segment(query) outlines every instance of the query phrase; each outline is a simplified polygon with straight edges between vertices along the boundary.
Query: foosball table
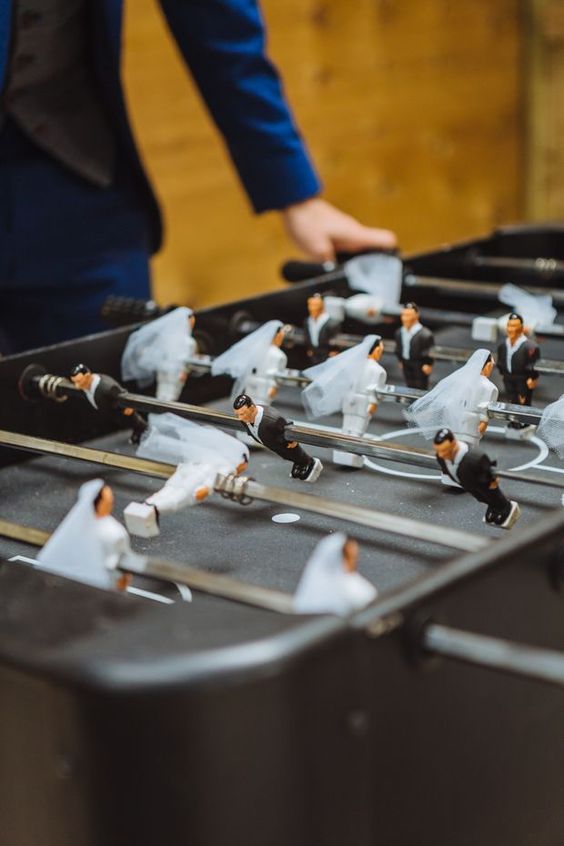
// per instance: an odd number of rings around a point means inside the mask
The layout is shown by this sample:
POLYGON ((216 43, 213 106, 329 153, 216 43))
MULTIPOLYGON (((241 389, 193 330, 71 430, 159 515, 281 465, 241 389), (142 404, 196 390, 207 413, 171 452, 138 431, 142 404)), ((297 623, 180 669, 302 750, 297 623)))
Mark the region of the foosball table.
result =
POLYGON ((125 426, 94 410, 67 377, 78 362, 120 381, 123 347, 148 309, 115 302, 108 311, 122 325, 102 333, 0 360, 0 843, 9 846, 111 846, 167 844, 271 846, 561 846, 564 842, 564 465, 534 432, 520 438, 506 426, 538 424, 543 408, 564 394, 564 227, 506 227, 485 238, 402 259, 401 302, 416 301, 434 335, 432 384, 484 346, 495 350, 494 329, 507 308, 497 300, 501 285, 511 282, 535 293, 551 293, 558 315, 550 327, 537 326, 539 383, 531 406, 504 402, 502 381, 493 373, 502 398, 487 409, 491 420, 481 446, 496 460, 503 489, 521 505, 521 519, 509 533, 487 524, 475 498, 440 483, 440 471, 429 442, 405 423, 405 408, 423 392, 405 386, 393 343, 399 311, 385 304, 366 320, 350 309, 332 343, 335 352, 349 348, 370 331, 382 335, 387 382, 364 437, 342 433, 339 415, 308 422, 300 399, 308 363, 302 326, 308 298, 319 292, 342 306, 353 295, 344 268, 293 265, 285 271, 295 282, 278 291, 197 312, 195 334, 200 354, 177 402, 158 402, 152 389, 126 384, 120 402, 142 414, 169 412, 231 432, 241 431, 230 400, 231 379, 209 373, 214 358, 258 326, 273 318, 294 327, 285 338, 289 370, 279 378, 274 407, 288 422, 287 433, 323 462, 324 470, 313 486, 291 477, 288 464, 266 449, 253 449, 245 475, 217 474, 213 496, 195 507, 162 517, 159 537, 132 539, 143 566, 129 568, 129 591, 106 591, 42 570, 36 553, 73 505, 80 485, 97 476, 112 485, 118 517, 129 501, 145 501, 175 468, 138 458, 125 426), (348 616, 293 613, 292 596, 308 558, 324 535, 339 530, 357 538, 361 572, 379 591, 373 604, 348 616), (331 461, 334 450, 362 457, 348 466, 331 461))

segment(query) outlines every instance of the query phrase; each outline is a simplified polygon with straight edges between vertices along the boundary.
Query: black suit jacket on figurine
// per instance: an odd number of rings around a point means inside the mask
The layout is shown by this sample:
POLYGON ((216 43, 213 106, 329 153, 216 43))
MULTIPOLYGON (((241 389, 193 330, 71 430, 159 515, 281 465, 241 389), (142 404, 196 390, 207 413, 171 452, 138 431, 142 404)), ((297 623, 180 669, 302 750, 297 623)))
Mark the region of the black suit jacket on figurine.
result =
MULTIPOLYGON (((409 361, 420 363, 422 366, 428 364, 432 365, 434 360, 428 353, 434 344, 434 337, 431 331, 427 327, 423 327, 410 339, 409 352, 409 361)), ((396 345, 396 355, 399 361, 404 361, 403 354, 402 334, 401 327, 396 330, 394 337, 396 345)))
POLYGON ((121 394, 125 393, 125 389, 115 380, 111 377, 104 374, 100 374, 100 380, 94 394, 94 401, 99 411, 107 413, 116 412, 121 412, 117 399, 121 394))
MULTIPOLYGON (((295 450, 290 449, 285 434, 285 427, 290 424, 286 419, 267 408, 263 406, 263 415, 258 428, 258 434, 261 442, 270 450, 287 459, 289 453, 295 452, 295 450)), ((242 423, 248 434, 256 440, 248 424, 242 423)))
POLYGON ((497 462, 492 460, 483 452, 476 449, 472 449, 467 452, 461 460, 458 469, 458 478, 448 472, 446 461, 438 458, 437 459, 443 473, 447 474, 462 486, 464 490, 472 494, 482 494, 488 492, 490 483, 496 478, 494 468, 497 462))
POLYGON ((498 346, 497 354, 498 358, 498 367, 502 376, 529 378, 537 379, 539 375, 535 369, 535 365, 540 356, 540 349, 538 345, 531 340, 527 340, 515 351, 511 358, 511 373, 507 369, 507 349, 505 341, 498 346))
POLYGON ((330 349, 330 342, 339 332, 341 324, 335 320, 329 319, 321 328, 318 337, 318 342, 315 346, 313 342, 309 331, 308 318, 306 318, 303 325, 305 334, 306 348, 314 351, 320 357, 320 361, 326 358, 330 349))

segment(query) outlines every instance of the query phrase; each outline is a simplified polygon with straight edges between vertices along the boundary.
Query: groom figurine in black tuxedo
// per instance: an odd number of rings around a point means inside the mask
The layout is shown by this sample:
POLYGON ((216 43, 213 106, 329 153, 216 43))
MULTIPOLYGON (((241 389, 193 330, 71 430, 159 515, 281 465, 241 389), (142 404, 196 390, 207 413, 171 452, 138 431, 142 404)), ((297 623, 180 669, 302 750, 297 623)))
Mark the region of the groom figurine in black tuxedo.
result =
POLYGON ((287 441, 285 434, 285 427, 290 423, 272 409, 257 404, 246 394, 240 394, 234 399, 233 407, 236 415, 245 430, 253 439, 284 459, 293 463, 291 477, 312 483, 317 480, 323 468, 321 461, 308 455, 297 441, 287 441))
POLYGON ((122 408, 118 401, 119 397, 126 392, 122 385, 108 375, 93 373, 85 364, 78 364, 71 370, 70 379, 75 386, 84 392, 87 399, 96 410, 112 416, 120 422, 126 417, 132 428, 130 443, 138 444, 148 425, 144 418, 133 409, 128 407, 122 408))
POLYGON ((401 320, 402 326, 395 332, 396 354, 399 364, 402 369, 405 382, 408 387, 424 390, 428 390, 429 377, 432 371, 434 361, 429 352, 434 344, 434 338, 432 332, 421 324, 419 308, 415 302, 406 302, 401 311, 401 320))
MULTIPOLYGON (((522 405, 531 405, 533 392, 538 383, 539 373, 534 367, 540 356, 540 348, 536 343, 528 338, 524 331, 523 318, 518 313, 511 313, 508 318, 506 330, 507 336, 506 340, 498 346, 497 361, 499 370, 502 375, 507 401, 513 404, 522 405)), ((526 428, 526 424, 517 422, 509 422, 508 427, 517 429, 526 428)))
POLYGON ((491 460, 486 454, 477 449, 469 449, 468 444, 458 440, 450 429, 442 428, 435 435, 433 444, 437 460, 443 473, 448 474, 453 481, 479 501, 488 505, 484 520, 488 524, 509 530, 521 515, 518 503, 507 499, 501 491, 494 469, 496 462, 491 460))

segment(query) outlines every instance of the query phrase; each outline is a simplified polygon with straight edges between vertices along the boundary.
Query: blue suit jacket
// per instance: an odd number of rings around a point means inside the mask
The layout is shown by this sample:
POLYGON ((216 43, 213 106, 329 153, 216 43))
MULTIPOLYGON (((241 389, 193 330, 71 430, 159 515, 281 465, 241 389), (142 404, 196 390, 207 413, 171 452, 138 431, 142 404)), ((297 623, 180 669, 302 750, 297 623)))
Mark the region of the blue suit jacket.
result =
MULTIPOLYGON (((274 68, 265 55, 265 31, 256 0, 159 0, 173 34, 207 105, 224 138, 244 186, 256 211, 281 208, 316 194, 320 186, 283 96, 280 81, 274 68)), ((143 169, 128 120, 120 77, 120 61, 123 0, 91 0, 92 28, 97 76, 121 145, 128 155, 142 195, 153 218, 154 248, 160 244, 161 228, 157 203, 143 169)), ((12 0, 0 0, 0 91, 3 85, 7 62, 12 0)))

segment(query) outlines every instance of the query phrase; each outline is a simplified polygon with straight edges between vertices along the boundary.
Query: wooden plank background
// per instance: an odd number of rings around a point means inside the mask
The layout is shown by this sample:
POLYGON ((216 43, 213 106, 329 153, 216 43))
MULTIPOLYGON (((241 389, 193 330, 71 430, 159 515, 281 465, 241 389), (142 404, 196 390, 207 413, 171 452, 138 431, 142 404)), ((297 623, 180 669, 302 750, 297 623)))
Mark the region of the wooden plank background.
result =
POLYGON ((564 219, 564 0, 530 0, 527 27, 529 53, 528 96, 527 123, 528 127, 527 186, 527 213, 533 220, 564 219))
MULTIPOLYGON (((325 196, 364 221, 396 229, 402 249, 410 251, 488 232, 495 225, 523 219, 525 196, 524 153, 523 11, 521 0, 273 0, 264 0, 263 7, 270 33, 270 51, 281 70, 290 100, 325 183, 325 196)), ((125 77, 132 116, 147 166, 163 204, 167 230, 166 247, 154 263, 156 297, 161 301, 201 305, 276 287, 279 262, 297 251, 289 245, 277 214, 252 215, 229 161, 168 33, 156 0, 136 0, 127 4, 125 77)))

